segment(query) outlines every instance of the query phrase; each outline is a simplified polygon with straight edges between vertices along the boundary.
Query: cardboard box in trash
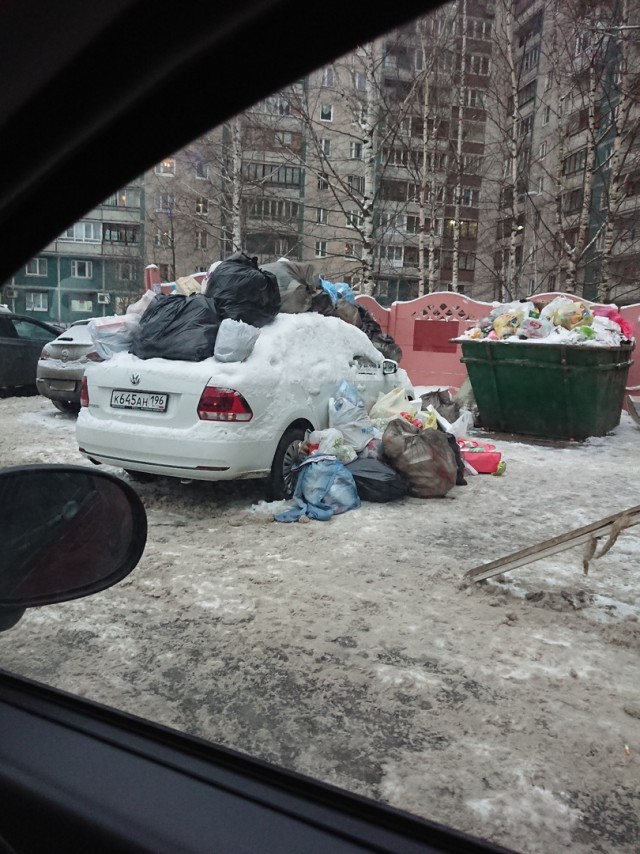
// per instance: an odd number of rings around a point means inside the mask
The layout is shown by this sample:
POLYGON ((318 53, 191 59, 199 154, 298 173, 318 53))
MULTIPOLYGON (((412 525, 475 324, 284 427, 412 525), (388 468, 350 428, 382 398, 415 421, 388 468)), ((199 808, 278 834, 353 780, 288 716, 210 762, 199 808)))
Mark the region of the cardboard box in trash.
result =
POLYGON ((495 445, 466 439, 458 441, 463 459, 469 463, 478 473, 495 474, 498 470, 502 456, 501 452, 497 451, 495 445))

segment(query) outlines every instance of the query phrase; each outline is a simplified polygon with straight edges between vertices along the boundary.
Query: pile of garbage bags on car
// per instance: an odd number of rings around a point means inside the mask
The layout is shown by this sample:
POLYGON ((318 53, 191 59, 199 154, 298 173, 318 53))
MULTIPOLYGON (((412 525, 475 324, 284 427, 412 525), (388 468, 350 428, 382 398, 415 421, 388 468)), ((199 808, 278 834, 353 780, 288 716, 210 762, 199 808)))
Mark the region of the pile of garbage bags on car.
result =
POLYGON ((279 313, 314 312, 341 319, 360 328, 385 358, 400 361, 403 353, 392 337, 383 333, 379 324, 365 308, 356 304, 353 292, 346 283, 331 283, 321 278, 312 265, 283 258, 261 266, 244 252, 236 252, 226 259, 212 264, 202 285, 192 276, 177 281, 175 293, 157 295, 149 292, 127 310, 127 315, 93 319, 88 326, 94 345, 102 358, 108 358, 115 352, 127 350, 142 359, 159 358, 190 361, 201 361, 212 356, 221 361, 242 361, 249 355, 261 328, 272 322, 279 313))
POLYGON ((496 303, 488 315, 480 320, 460 338, 466 340, 488 340, 508 342, 522 342, 600 346, 616 346, 625 341, 633 341, 633 331, 631 326, 612 305, 591 305, 566 297, 559 296, 543 305, 531 300, 524 300, 502 304, 496 303))
POLYGON ((281 522, 297 521, 304 517, 322 521, 361 506, 361 501, 386 502, 408 495, 423 498, 445 497, 455 485, 465 485, 465 468, 476 474, 474 468, 466 464, 461 447, 467 441, 464 437, 473 425, 473 417, 452 400, 448 391, 440 390, 412 398, 405 388, 399 387, 381 395, 368 408, 356 388, 343 378, 337 386, 335 396, 329 399, 329 428, 308 432, 300 448, 300 460, 295 469, 297 477, 293 498, 274 518, 281 522), (443 412, 455 419, 451 424, 443 412))

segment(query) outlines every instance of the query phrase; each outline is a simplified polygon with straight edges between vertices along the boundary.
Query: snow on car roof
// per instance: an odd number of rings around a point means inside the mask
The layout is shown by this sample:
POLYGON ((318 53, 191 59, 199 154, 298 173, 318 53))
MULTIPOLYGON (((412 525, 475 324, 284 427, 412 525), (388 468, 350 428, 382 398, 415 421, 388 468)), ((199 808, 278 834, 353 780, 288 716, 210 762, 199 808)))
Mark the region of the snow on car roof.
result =
POLYGON ((314 312, 298 314, 279 313, 273 322, 262 328, 252 353, 244 362, 220 363, 214 357, 198 362, 189 362, 158 359, 141 360, 131 354, 117 353, 109 361, 112 366, 131 366, 131 359, 138 363, 145 362, 153 372, 161 371, 163 375, 185 377, 186 372, 200 376, 208 370, 217 382, 222 380, 231 387, 245 389, 267 383, 273 386, 283 381, 300 381, 306 384, 321 384, 355 376, 355 370, 351 363, 354 355, 365 356, 378 365, 385 359, 362 330, 338 318, 326 317, 314 312))

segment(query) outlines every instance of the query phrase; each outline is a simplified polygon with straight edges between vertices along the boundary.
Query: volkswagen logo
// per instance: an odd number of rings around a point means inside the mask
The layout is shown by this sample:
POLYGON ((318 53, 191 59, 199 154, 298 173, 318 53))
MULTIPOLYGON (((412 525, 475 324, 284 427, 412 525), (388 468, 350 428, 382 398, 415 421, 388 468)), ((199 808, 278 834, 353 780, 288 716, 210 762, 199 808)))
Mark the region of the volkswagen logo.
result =
POLYGON ((135 386, 140 384, 141 379, 140 375, 136 373, 132 373, 130 379, 131 384, 135 386))

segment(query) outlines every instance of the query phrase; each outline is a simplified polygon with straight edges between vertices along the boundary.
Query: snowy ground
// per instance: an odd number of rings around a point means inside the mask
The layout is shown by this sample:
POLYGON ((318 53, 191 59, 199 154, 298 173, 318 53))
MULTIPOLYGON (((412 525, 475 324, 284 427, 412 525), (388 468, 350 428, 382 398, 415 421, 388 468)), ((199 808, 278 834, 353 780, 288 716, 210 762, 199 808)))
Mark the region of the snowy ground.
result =
MULTIPOLYGON (((16 628, 0 636, 0 660, 5 668, 272 761, 524 852, 637 852, 640 848, 640 674, 639 526, 623 532, 615 546, 584 575, 580 547, 518 569, 499 579, 464 589, 460 582, 466 569, 638 504, 640 431, 626 415, 613 435, 579 444, 550 444, 494 439, 508 464, 504 477, 477 476, 442 500, 406 499, 392 505, 369 505, 328 522, 280 525, 266 516, 259 482, 222 485, 165 481, 137 486, 150 520, 148 546, 139 567, 122 584, 89 599, 30 611, 16 628)), ((83 462, 76 450, 73 420, 39 397, 0 399, 0 465, 42 462, 83 462)))

